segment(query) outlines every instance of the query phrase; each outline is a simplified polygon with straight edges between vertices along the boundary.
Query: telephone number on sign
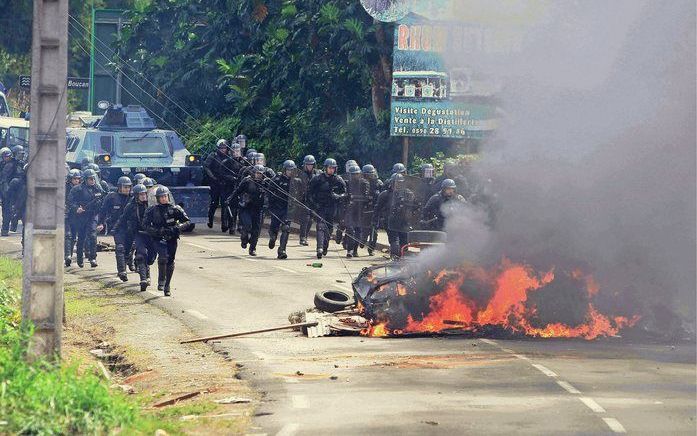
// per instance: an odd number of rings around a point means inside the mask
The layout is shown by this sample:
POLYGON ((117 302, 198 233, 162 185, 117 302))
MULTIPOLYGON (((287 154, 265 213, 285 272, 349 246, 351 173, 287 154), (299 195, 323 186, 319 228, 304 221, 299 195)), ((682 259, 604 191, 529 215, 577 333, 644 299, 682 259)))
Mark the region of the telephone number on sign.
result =
POLYGON ((393 129, 393 134, 409 136, 444 136, 448 137, 457 136, 466 136, 468 132, 464 129, 443 128, 437 127, 411 127, 395 126, 393 129))

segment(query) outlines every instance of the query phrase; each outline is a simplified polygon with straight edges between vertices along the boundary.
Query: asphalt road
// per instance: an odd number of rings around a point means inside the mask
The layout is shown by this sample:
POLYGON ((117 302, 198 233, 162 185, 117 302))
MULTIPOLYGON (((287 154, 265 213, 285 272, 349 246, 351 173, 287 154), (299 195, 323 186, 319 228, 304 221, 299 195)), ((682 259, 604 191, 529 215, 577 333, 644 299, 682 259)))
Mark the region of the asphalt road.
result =
MULTIPOLYGON (((215 348, 228 353, 244 367, 243 375, 265 394, 251 433, 272 435, 363 434, 561 434, 576 433, 591 434, 634 433, 657 434, 696 434, 696 377, 695 344, 665 344, 628 342, 616 339, 587 342, 580 340, 497 340, 454 338, 385 339, 356 337, 333 337, 309 339, 296 332, 285 331, 212 343, 215 348)), ((344 259, 332 251, 319 270, 305 265, 315 260, 313 247, 298 247, 296 236, 291 236, 288 261, 278 261, 262 239, 256 259, 248 257, 236 238, 200 228, 194 234, 183 236, 177 257, 172 298, 164 298, 156 290, 141 294, 148 301, 183 319, 197 334, 208 335, 287 324, 288 313, 312 306, 313 292, 323 289, 350 289, 351 276, 379 258, 344 259)), ((68 272, 104 280, 116 278, 113 253, 100 253, 98 269, 70 267, 68 272)), ((1 251, 17 251, 19 237, 15 235, 0 240, 1 251)), ((129 274, 131 281, 123 286, 136 292, 136 274, 129 274)))

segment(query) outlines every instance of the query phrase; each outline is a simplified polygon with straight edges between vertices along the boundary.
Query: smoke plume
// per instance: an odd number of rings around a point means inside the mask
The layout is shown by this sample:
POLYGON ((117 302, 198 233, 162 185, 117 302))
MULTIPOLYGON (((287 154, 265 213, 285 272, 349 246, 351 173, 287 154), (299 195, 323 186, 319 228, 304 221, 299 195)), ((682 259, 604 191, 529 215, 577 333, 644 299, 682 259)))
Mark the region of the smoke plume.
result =
POLYGON ((474 68, 502 79, 501 107, 505 114, 495 137, 482 147, 483 158, 471 168, 480 180, 488 180, 486 190, 495 205, 495 223, 488 226, 487 215, 477 207, 470 207, 448 220, 449 244, 424 255, 430 266, 455 264, 467 261, 493 265, 504 257, 546 270, 550 267, 581 268, 594 275, 601 288, 597 303, 610 314, 641 314, 643 327, 654 330, 694 329, 696 288, 695 221, 696 196, 695 181, 695 3, 690 0, 663 2, 632 0, 607 1, 603 0, 550 2, 544 18, 529 28, 519 53, 480 61, 474 68))

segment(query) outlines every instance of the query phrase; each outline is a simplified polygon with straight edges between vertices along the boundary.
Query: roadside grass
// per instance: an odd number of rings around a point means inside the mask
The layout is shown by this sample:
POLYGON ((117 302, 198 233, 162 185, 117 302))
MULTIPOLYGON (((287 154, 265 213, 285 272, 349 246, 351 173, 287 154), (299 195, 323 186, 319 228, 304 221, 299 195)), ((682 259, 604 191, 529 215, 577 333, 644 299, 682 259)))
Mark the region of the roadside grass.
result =
MULTIPOLYGON (((112 389, 93 371, 85 371, 80 366, 80 361, 74 360, 57 364, 41 359, 30 362, 26 359, 28 346, 32 333, 32 328, 21 323, 20 306, 21 262, 0 256, 0 434, 105 434, 115 432, 127 434, 153 434, 155 430, 162 429, 171 434, 181 434, 184 428, 176 419, 183 411, 170 410, 147 413, 141 410, 140 402, 112 389)), ((70 297, 71 311, 83 312, 104 309, 93 303, 78 302, 70 297)), ((206 406, 198 406, 190 410, 208 410, 206 406)))

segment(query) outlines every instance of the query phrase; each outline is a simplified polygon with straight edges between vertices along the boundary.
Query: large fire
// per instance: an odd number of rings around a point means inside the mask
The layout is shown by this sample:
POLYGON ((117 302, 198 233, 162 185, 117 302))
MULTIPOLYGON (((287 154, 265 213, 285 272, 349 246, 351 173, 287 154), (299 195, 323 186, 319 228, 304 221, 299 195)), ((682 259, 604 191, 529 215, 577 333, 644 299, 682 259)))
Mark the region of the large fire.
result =
POLYGON ((501 265, 491 270, 464 264, 458 268, 425 274, 424 278, 391 285, 393 295, 388 307, 373 314, 370 327, 362 333, 371 336, 394 336, 411 333, 433 333, 456 330, 475 333, 496 329, 509 333, 538 337, 577 337, 587 339, 616 335, 622 328, 634 325, 640 317, 608 316, 598 312, 592 301, 600 289, 594 279, 578 270, 568 272, 552 270, 538 274, 529 266, 504 260, 501 265))

